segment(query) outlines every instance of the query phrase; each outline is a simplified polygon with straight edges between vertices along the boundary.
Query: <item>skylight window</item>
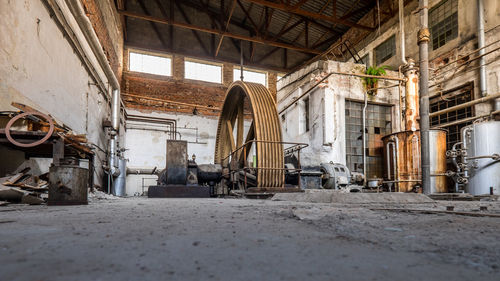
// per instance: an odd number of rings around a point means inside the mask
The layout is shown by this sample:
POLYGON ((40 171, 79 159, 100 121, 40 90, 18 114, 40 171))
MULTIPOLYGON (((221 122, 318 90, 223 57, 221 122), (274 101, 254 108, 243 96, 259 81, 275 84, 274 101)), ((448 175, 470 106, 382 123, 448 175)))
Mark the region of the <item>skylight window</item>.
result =
POLYGON ((203 81, 217 83, 222 83, 222 68, 220 65, 204 63, 186 60, 185 63, 185 78, 190 79, 203 81))
MULTIPOLYGON (((265 86, 267 86, 267 77, 266 73, 262 72, 253 71, 247 70, 244 69, 243 73, 244 79, 242 79, 246 82, 252 82, 261 84, 265 86)), ((235 81, 240 80, 241 72, 240 73, 240 68, 234 68, 233 75, 235 81)))
POLYGON ((142 53, 130 52, 129 57, 129 70, 132 71, 140 72, 158 75, 167 76, 171 76, 171 58, 167 57, 150 55, 144 54, 142 53))

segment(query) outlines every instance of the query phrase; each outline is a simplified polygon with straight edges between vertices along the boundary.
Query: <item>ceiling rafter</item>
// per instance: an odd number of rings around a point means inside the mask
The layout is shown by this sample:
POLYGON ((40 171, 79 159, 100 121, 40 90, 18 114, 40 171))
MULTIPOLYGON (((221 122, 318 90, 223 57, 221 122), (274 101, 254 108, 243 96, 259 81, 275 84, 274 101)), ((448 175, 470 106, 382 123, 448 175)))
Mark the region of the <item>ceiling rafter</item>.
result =
POLYGON ((351 22, 347 20, 334 17, 323 14, 312 12, 298 8, 294 8, 294 7, 287 4, 273 2, 266 0, 245 0, 253 3, 261 5, 265 7, 276 9, 303 16, 318 20, 322 20, 333 23, 337 23, 348 26, 361 29, 371 31, 376 30, 372 27, 367 26, 351 22))
MULTIPOLYGON (((155 22, 150 22, 150 24, 158 39, 161 43, 163 47, 167 47, 167 45, 165 41, 161 35, 155 22)), ((143 11, 146 15, 151 15, 149 11, 142 0, 138 0, 137 2, 143 11)))
POLYGON ((258 43, 272 46, 285 48, 306 53, 315 54, 321 54, 321 51, 315 50, 314 49, 297 46, 290 44, 273 41, 253 36, 249 36, 227 32, 221 30, 198 26, 192 24, 184 23, 166 19, 161 17, 151 16, 143 14, 133 12, 129 11, 119 10, 118 12, 123 15, 130 17, 163 24, 172 25, 176 27, 194 30, 207 33, 213 34, 217 34, 222 35, 236 39, 258 43))

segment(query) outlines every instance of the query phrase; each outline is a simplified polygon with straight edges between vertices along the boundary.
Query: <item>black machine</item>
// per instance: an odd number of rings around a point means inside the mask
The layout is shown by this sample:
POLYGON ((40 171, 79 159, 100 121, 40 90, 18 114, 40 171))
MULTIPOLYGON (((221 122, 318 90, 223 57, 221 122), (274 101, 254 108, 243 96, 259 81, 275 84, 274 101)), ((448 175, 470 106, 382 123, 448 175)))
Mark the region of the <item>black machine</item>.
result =
POLYGON ((195 162, 195 158, 188 160, 187 147, 187 141, 177 140, 167 140, 167 147, 166 168, 158 175, 158 185, 149 187, 148 192, 148 197, 177 198, 203 198, 213 196, 216 185, 220 184, 222 176, 222 169, 221 165, 215 164, 205 164, 199 165, 195 162))

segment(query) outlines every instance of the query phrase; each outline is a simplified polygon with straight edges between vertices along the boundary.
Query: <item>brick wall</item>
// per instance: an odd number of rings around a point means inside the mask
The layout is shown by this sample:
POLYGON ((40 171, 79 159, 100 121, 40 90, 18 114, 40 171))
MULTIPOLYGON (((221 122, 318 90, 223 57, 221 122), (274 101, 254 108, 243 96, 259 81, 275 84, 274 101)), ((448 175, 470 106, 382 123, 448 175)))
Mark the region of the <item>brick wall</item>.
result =
POLYGON ((118 80, 121 81, 122 72, 123 44, 123 36, 121 24, 119 21, 115 21, 116 11, 112 2, 113 1, 107 1, 101 2, 94 0, 80 0, 98 38, 110 65, 118 80))
MULTIPOLYGON (((128 50, 124 50, 124 68, 122 82, 122 98, 127 108, 151 110, 157 111, 204 115, 209 116, 218 116, 220 112, 208 108, 222 108, 227 88, 233 81, 233 64, 227 63, 223 63, 222 84, 211 83, 202 81, 184 80, 184 57, 177 55, 172 55, 172 76, 168 77, 127 71, 128 69, 127 62, 128 50), (204 107, 197 107, 195 111, 192 105, 183 105, 182 103, 199 105, 204 107), (174 101, 182 104, 170 103, 166 101, 174 101), (146 98, 136 97, 142 96, 146 98)), ((271 88, 270 92, 276 97, 276 73, 268 72, 268 84, 271 88)))

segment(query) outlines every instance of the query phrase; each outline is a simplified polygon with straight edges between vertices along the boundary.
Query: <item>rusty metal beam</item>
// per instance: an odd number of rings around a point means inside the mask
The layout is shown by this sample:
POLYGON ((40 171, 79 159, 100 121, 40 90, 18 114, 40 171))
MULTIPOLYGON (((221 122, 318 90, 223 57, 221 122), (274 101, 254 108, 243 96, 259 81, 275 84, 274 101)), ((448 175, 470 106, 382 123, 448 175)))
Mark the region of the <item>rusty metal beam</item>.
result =
POLYGON ((291 13, 316 19, 327 21, 332 23, 336 23, 352 27, 369 31, 374 31, 375 28, 355 23, 348 21, 347 20, 329 16, 322 14, 308 11, 285 4, 267 1, 268 0, 245 0, 253 3, 261 5, 267 7, 280 10, 291 13))
POLYGON ((163 24, 171 25, 176 27, 188 29, 213 34, 224 35, 224 36, 241 40, 247 41, 278 47, 285 48, 306 53, 315 54, 320 54, 323 52, 316 50, 312 49, 288 44, 264 39, 254 36, 248 36, 226 32, 216 29, 209 28, 197 26, 191 24, 179 22, 174 21, 159 17, 151 16, 146 15, 128 11, 120 10, 118 14, 124 15, 130 17, 163 24))

